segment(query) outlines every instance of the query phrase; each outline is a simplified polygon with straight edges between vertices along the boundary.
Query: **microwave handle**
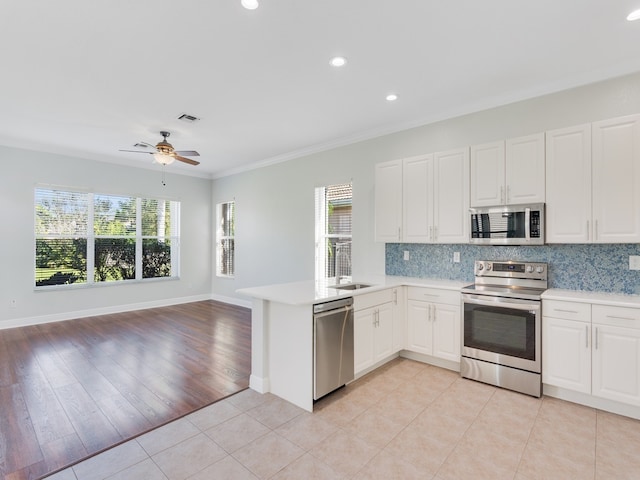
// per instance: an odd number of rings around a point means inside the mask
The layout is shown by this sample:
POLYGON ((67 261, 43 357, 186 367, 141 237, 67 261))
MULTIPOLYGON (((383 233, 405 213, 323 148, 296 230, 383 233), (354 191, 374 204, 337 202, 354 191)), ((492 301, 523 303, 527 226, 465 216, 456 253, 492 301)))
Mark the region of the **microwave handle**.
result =
POLYGON ((525 238, 526 240, 530 240, 531 236, 530 221, 530 208, 525 208, 525 238))

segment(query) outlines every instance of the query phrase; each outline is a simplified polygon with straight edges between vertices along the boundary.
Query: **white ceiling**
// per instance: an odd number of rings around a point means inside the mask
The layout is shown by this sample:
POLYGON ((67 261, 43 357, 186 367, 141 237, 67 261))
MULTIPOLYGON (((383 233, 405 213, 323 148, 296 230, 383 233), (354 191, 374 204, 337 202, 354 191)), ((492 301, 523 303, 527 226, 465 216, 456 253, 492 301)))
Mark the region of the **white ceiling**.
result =
POLYGON ((163 129, 172 132, 169 140, 177 150, 198 150, 201 165, 194 167, 177 162, 168 167, 176 172, 213 177, 462 114, 640 70, 640 22, 626 22, 626 14, 640 6, 640 0, 262 0, 257 10, 244 10, 238 0, 56 0, 22 0, 3 3, 0 18, 1 71, 0 76, 0 144, 156 169, 150 155, 118 152, 142 141, 156 144, 163 129), (348 64, 339 70, 328 64, 333 55, 347 56, 348 64), (183 112, 202 118, 192 125, 176 119, 183 112), (395 104, 384 101, 390 91, 400 95, 395 104))

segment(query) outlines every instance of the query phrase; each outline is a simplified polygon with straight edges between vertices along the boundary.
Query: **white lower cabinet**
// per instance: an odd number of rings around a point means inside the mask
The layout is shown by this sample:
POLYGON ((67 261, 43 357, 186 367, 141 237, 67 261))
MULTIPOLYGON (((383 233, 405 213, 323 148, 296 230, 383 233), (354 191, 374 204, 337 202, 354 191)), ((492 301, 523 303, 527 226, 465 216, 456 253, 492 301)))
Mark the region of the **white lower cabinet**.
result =
POLYGON ((590 304, 553 301, 543 301, 542 344, 542 368, 543 383, 584 393, 591 393, 591 308, 590 304))
POLYGON ((592 394, 603 398, 640 406, 640 309, 636 309, 620 307, 607 307, 599 305, 592 305, 592 329, 593 333, 592 352, 592 394))
POLYGON ((400 333, 394 331, 399 330, 394 308, 398 301, 398 288, 362 295, 354 296, 354 370, 356 374, 399 351, 402 346, 397 344, 397 339, 400 333))
POLYGON ((543 302, 543 383, 554 386, 632 405, 640 406, 640 309, 550 300, 543 302))
POLYGON ((407 287, 407 350, 460 363, 460 297, 458 292, 419 287, 407 287))

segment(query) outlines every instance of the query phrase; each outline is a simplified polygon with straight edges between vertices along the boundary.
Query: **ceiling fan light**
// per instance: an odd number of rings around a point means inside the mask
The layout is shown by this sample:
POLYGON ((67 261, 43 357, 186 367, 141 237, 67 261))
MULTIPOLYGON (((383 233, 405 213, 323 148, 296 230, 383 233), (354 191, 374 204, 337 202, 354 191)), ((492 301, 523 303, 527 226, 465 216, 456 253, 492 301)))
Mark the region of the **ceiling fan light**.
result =
POLYGON ((632 12, 628 15, 626 19, 629 21, 635 21, 640 19, 640 9, 639 9, 632 12))
POLYGON ((153 156, 156 162, 162 165, 168 165, 174 162, 176 160, 173 156, 160 153, 154 153, 153 156))
POLYGON ((244 8, 249 10, 253 10, 257 9, 259 5, 258 0, 241 0, 241 3, 244 8))

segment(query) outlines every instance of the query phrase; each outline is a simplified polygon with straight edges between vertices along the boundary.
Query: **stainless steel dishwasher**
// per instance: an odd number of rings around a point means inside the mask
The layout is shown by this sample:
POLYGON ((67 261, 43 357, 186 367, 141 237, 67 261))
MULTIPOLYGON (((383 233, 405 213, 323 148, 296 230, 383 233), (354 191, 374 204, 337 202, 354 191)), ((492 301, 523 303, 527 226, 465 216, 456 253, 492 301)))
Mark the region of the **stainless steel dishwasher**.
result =
POLYGON ((351 381, 354 379, 354 336, 353 297, 313 305, 314 339, 314 392, 313 399, 316 400, 351 381))

